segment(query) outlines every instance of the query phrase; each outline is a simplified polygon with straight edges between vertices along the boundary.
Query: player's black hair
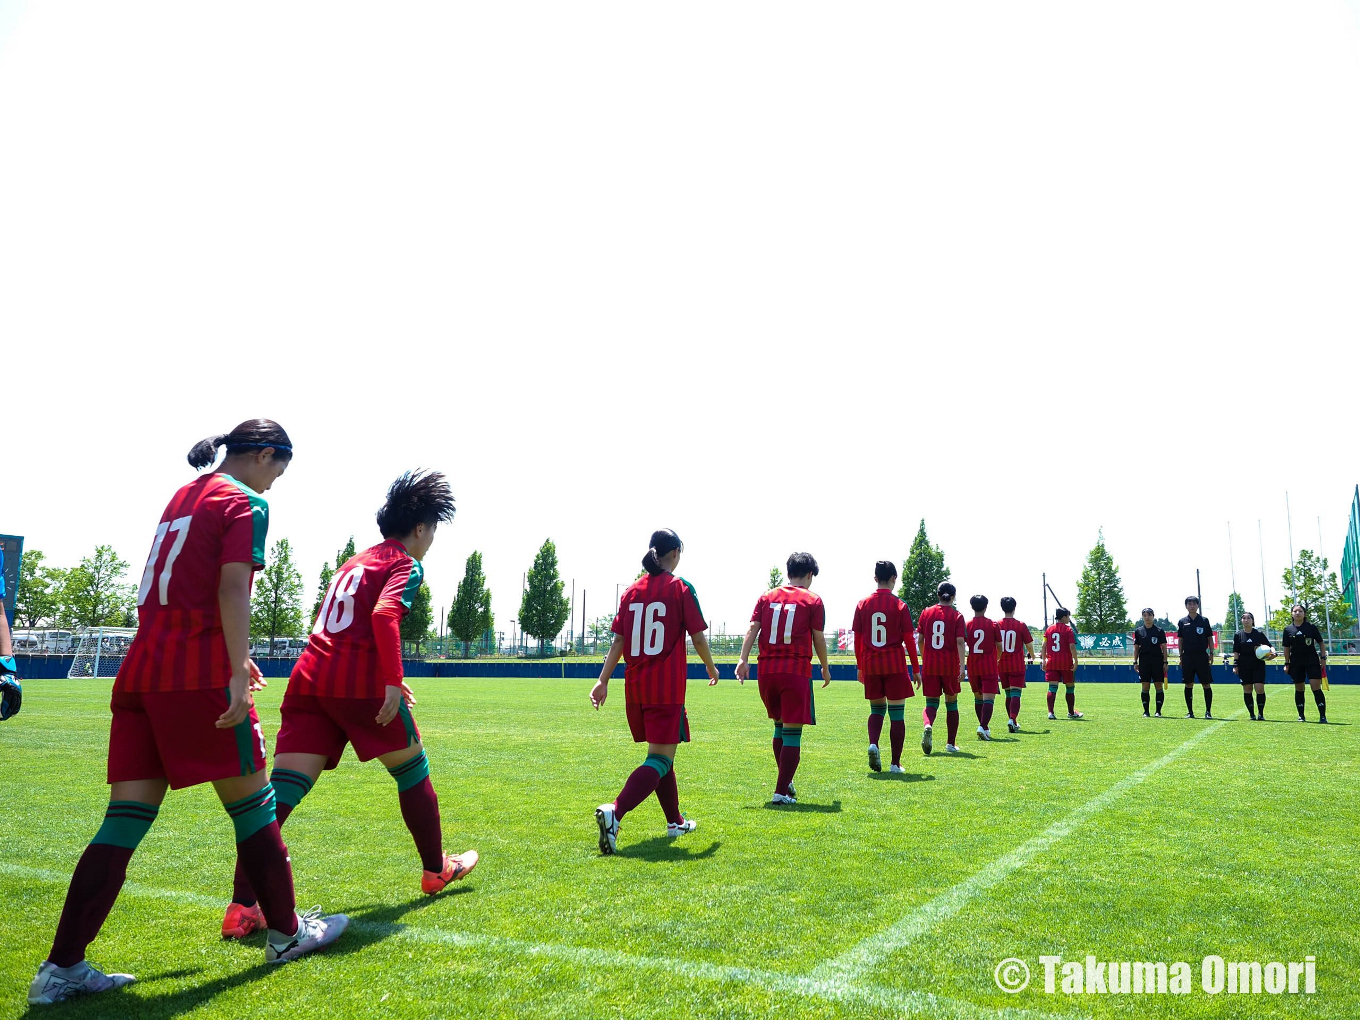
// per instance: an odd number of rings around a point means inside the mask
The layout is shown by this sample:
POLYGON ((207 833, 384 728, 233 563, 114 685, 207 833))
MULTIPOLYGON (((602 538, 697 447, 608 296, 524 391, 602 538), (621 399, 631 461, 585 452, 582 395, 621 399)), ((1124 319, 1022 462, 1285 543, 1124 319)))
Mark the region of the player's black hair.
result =
POLYGON ((1060 606, 1056 609, 1055 616, 1055 620, 1060 621, 1066 618, 1070 617, 1070 610, 1060 606))
POLYGON ((809 575, 816 576, 820 572, 816 559, 808 552, 795 552, 790 555, 786 562, 786 573, 790 579, 797 577, 809 575))
POLYGON ((1155 610, 1150 607, 1146 607, 1140 611, 1143 614, 1150 614, 1155 616, 1155 610))
POLYGON ((225 446, 228 454, 253 452, 265 448, 273 448, 272 460, 290 461, 293 453, 291 440, 281 426, 269 419, 254 419, 240 423, 229 433, 206 438, 193 445, 187 456, 188 463, 197 470, 210 466, 216 458, 218 448, 225 446))
POLYGON ((874 575, 877 582, 881 584, 889 581, 895 579, 898 575, 896 564, 892 561, 885 560, 881 560, 876 562, 874 575))
POLYGON ((1012 597, 1007 596, 1000 599, 1000 606, 1003 612, 1009 613, 1014 611, 1016 607, 1016 600, 1012 597))
POLYGON ((439 472, 426 472, 418 470, 402 474, 388 488, 385 505, 376 513, 377 524, 384 538, 398 538, 411 534, 419 524, 435 525, 453 520, 455 512, 454 498, 445 476, 439 472))
POLYGON ((955 598, 957 592, 956 587, 951 583, 946 581, 940 583, 937 587, 937 596, 941 601, 950 602, 955 598))
POLYGON ((985 595, 975 595, 970 598, 970 604, 974 611, 982 612, 986 610, 990 602, 985 595))
POLYGON ((642 566, 648 574, 654 576, 662 573, 664 569, 660 566, 659 558, 677 549, 683 552, 684 544, 677 534, 672 529, 660 529, 653 532, 650 539, 650 548, 642 559, 642 566))
POLYGON ((1294 609, 1301 609, 1307 619, 1309 611, 1307 607, 1300 603, 1296 603, 1290 608, 1291 615, 1294 609))
POLYGON ((1246 617, 1251 617, 1253 626, 1255 619, 1254 614, 1249 610, 1240 610, 1239 619, 1244 621, 1246 617))
POLYGON ((1200 604, 1199 596, 1191 594, 1185 598, 1184 603, 1187 606, 1192 602, 1196 603, 1197 605, 1200 604))

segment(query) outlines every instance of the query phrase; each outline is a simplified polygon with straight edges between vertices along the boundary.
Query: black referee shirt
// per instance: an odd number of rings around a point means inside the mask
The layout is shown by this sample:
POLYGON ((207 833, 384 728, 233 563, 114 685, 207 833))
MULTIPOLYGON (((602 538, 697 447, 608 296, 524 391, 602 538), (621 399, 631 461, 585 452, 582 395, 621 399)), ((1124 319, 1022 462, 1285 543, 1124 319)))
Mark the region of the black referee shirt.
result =
POLYGON ((1290 649, 1290 663, 1319 664, 1318 651, 1322 644, 1323 638, 1317 627, 1308 620, 1301 625, 1290 624, 1283 631, 1282 646, 1290 649))
POLYGON ((1134 632, 1134 640, 1138 661, 1141 667, 1160 668, 1163 660, 1163 649, 1166 639, 1166 634, 1162 629, 1154 624, 1151 628, 1142 625, 1138 626, 1134 632))
POLYGON ((1178 622, 1179 654, 1183 658, 1206 658, 1212 642, 1213 633, 1208 619, 1201 614, 1193 618, 1186 616, 1181 618, 1178 622))
POLYGON ((1268 646, 1270 643, 1263 632, 1256 627, 1249 631, 1240 631, 1235 634, 1233 641, 1233 647, 1240 676, 1264 671, 1265 662, 1256 658, 1256 649, 1261 646, 1268 646))

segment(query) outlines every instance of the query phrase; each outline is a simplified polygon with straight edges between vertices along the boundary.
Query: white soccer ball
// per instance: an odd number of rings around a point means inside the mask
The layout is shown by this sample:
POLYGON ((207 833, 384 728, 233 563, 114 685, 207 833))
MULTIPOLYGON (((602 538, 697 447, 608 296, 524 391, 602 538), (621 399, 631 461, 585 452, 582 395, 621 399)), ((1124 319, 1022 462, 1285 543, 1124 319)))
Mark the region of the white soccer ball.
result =
POLYGON ((1255 649, 1255 654, 1258 659, 1265 660, 1273 653, 1274 649, 1267 645, 1260 645, 1255 649))

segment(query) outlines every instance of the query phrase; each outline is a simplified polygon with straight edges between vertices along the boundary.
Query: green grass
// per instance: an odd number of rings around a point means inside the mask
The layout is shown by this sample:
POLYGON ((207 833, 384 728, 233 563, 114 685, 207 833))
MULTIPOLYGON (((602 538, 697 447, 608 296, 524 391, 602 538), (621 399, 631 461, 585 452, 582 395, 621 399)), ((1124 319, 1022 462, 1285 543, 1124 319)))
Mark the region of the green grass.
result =
MULTIPOLYGON (((89 958, 141 978, 131 989, 35 1015, 144 1018, 331 1017, 989 1017, 1008 1007, 1049 1015, 1107 1017, 1353 1017, 1360 1015, 1354 850, 1360 823, 1352 786, 1360 740, 1360 689, 1332 688, 1329 727, 1293 723, 1292 689, 1271 685, 1266 724, 1246 722, 1238 689, 1220 684, 1215 705, 1228 722, 1141 719, 1135 684, 1079 686, 1084 722, 1045 721, 1042 687, 1027 689, 1020 736, 1006 735, 1002 712, 991 745, 973 740, 972 704, 964 704, 960 757, 919 753, 919 698, 909 703, 905 778, 866 770, 863 701, 856 683, 817 690, 819 726, 806 730, 796 809, 771 809, 770 729, 753 686, 691 684, 689 712, 696 741, 676 756, 682 807, 701 822, 697 833, 669 842, 654 800, 624 819, 617 857, 599 856, 592 808, 613 796, 645 752, 627 737, 620 684, 601 713, 588 708, 589 681, 416 680, 423 729, 451 851, 477 847, 482 865, 450 895, 420 897, 418 862, 398 811, 394 785, 379 765, 346 761, 322 779, 286 827, 301 905, 351 912, 355 926, 327 953, 266 971, 260 936, 236 945, 216 938, 234 857, 230 822, 207 787, 172 794, 129 869, 129 883, 89 958), (1191 996, 1121 997, 1044 995, 1037 957, 1083 958, 1090 951, 1102 959, 1191 961, 1197 989, 1191 996), (1209 953, 1242 960, 1317 960, 1317 995, 1210 997, 1198 990, 1199 960, 1209 953), (1037 981, 1016 997, 997 991, 992 968, 1012 955, 1027 960, 1037 981)), ((30 683, 23 713, 0 729, 5 788, 0 865, 0 1018, 22 1015, 25 988, 50 943, 68 875, 103 813, 108 690, 86 681, 30 683)), ((274 736, 282 683, 259 698, 267 735, 274 736)), ((1171 691, 1167 709, 1184 711, 1179 690, 1171 691)))

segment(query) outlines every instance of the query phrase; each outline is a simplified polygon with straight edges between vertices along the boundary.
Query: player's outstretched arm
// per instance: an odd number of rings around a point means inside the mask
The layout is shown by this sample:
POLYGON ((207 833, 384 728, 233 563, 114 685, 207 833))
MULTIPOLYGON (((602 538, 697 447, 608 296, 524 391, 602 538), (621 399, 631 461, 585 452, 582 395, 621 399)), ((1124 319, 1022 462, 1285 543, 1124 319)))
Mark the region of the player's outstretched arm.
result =
POLYGON ((600 675, 590 694, 591 703, 597 710, 604 704, 607 697, 609 680, 623 655, 624 645, 624 635, 615 634, 613 641, 604 661, 600 675))
POLYGON ((250 587, 254 564, 242 562, 222 564, 219 584, 218 599, 221 622, 232 670, 229 686, 230 705, 214 724, 219 729, 231 729, 243 722, 248 716, 252 701, 249 691, 250 680, 249 635, 250 613, 250 587))
POLYGON ((820 630, 813 630, 811 634, 814 649, 819 660, 823 681, 824 689, 831 681, 831 674, 824 632, 820 630))
POLYGON ((743 641, 736 670, 737 678, 742 685, 749 676, 749 655, 754 644, 759 636, 761 628, 760 623, 753 621, 750 625, 743 641))
POLYGON ((719 679, 717 667, 714 662, 709 644, 704 631, 699 631, 689 635, 695 650, 705 665, 709 681, 709 686, 715 685, 719 679))

